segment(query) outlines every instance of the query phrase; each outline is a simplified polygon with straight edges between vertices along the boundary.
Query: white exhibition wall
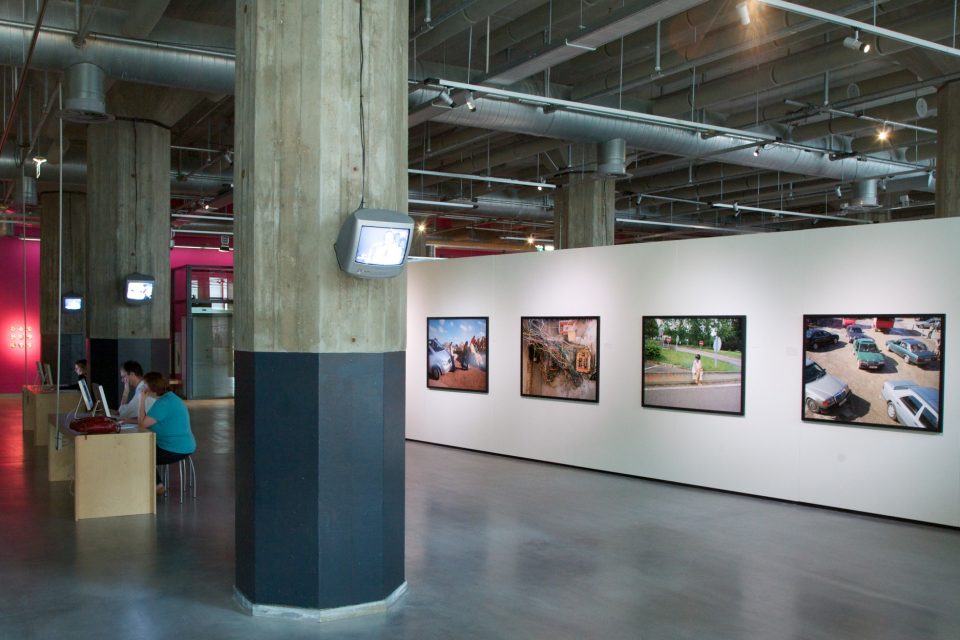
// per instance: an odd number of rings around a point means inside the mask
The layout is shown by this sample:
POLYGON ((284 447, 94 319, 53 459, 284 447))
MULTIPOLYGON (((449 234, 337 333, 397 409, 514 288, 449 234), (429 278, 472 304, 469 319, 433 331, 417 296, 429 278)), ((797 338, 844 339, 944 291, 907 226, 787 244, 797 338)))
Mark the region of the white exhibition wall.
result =
POLYGON ((952 338, 960 318, 960 218, 618 246, 416 263, 409 266, 406 420, 407 438, 469 449, 960 527, 960 389, 955 382, 960 356, 952 338), (942 434, 801 421, 803 314, 879 314, 945 313, 945 401, 942 434), (645 315, 747 315, 745 416, 732 416, 641 407, 641 318, 645 315), (600 387, 598 404, 520 397, 520 316, 600 316, 600 387), (489 394, 431 390, 426 387, 426 317, 489 316, 489 394))

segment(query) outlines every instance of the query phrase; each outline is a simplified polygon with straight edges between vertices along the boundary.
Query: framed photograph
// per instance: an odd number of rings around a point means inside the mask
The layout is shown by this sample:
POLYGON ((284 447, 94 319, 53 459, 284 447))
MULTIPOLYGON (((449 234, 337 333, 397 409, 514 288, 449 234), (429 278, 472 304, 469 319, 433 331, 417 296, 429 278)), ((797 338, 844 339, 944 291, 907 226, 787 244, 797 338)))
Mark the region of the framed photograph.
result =
POLYGON ((521 317, 521 396, 548 398, 597 403, 599 399, 599 316, 586 317, 521 317))
POLYGON ((642 321, 642 406, 690 411, 744 415, 746 316, 643 316, 642 321))
POLYGON ((803 320, 803 366, 802 419, 808 421, 890 428, 912 431, 939 433, 943 431, 942 416, 943 396, 945 315, 941 314, 907 314, 872 316, 852 315, 804 315, 803 320))
POLYGON ((451 317, 445 318, 427 318, 427 387, 433 389, 488 393, 488 353, 489 317, 451 317))

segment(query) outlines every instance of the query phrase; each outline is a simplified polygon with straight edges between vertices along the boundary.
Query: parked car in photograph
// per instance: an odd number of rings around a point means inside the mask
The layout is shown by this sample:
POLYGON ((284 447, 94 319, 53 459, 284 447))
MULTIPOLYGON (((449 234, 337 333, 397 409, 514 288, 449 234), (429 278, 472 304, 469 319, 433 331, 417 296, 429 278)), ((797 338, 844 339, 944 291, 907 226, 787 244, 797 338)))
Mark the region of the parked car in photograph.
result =
POLYGON ((850 394, 849 386, 841 380, 829 374, 818 364, 808 358, 805 361, 804 375, 805 395, 805 407, 810 411, 816 413, 823 413, 846 402, 850 394))
POLYGON ((918 318, 915 323, 915 327, 919 329, 928 329, 939 328, 940 324, 939 318, 918 318))
POLYGON ((936 359, 936 354, 927 348, 926 344, 919 340, 914 338, 903 338, 892 340, 886 342, 887 349, 891 352, 901 356, 907 362, 918 366, 931 363, 936 359))
POLYGON ((846 327, 846 335, 848 343, 853 343, 857 339, 865 336, 863 330, 860 326, 856 325, 851 325, 846 327))
POLYGON ((875 370, 882 369, 885 364, 885 359, 873 338, 863 337, 853 341, 852 346, 852 350, 857 360, 859 369, 870 369, 875 370))
POLYGON ((823 346, 830 346, 838 343, 839 339, 839 335, 822 329, 811 328, 806 330, 804 335, 805 347, 813 350, 817 350, 823 346))
POLYGON ((929 387, 922 387, 911 381, 905 380, 891 380, 884 382, 881 392, 881 396, 887 403, 887 413, 888 417, 906 427, 918 428, 939 431, 939 395, 936 389, 929 387))
POLYGON ((453 356, 435 339, 429 339, 427 347, 428 353, 428 371, 431 378, 435 380, 439 379, 443 373, 448 373, 453 370, 453 356))
POLYGON ((894 327, 895 321, 895 317, 891 316, 877 316, 875 318, 873 328, 883 333, 888 333, 894 327))

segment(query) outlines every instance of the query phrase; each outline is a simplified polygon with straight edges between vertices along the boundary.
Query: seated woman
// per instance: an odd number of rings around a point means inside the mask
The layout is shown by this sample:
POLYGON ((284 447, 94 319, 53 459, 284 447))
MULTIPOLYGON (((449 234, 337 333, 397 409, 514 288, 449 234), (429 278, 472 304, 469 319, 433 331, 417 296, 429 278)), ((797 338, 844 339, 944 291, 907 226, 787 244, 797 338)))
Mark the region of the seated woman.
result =
MULTIPOLYGON (((141 396, 139 411, 139 431, 153 431, 156 435, 156 464, 160 466, 177 462, 193 453, 196 449, 196 442, 192 433, 188 409, 184 403, 177 395, 170 391, 169 382, 163 374, 156 372, 149 372, 142 379, 147 388, 146 393, 141 396), (145 411, 145 401, 146 395, 156 399, 149 411, 145 411)), ((161 496, 165 490, 158 471, 157 480, 157 493, 161 496)))

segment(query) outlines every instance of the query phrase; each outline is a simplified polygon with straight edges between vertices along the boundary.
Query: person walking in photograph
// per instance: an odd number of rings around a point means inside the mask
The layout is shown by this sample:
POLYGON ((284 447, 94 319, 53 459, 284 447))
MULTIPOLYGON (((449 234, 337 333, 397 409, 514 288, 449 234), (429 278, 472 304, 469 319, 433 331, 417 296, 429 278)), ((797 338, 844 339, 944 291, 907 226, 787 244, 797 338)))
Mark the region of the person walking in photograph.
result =
POLYGON ((700 354, 696 354, 691 371, 693 383, 697 385, 702 385, 703 369, 700 354))

